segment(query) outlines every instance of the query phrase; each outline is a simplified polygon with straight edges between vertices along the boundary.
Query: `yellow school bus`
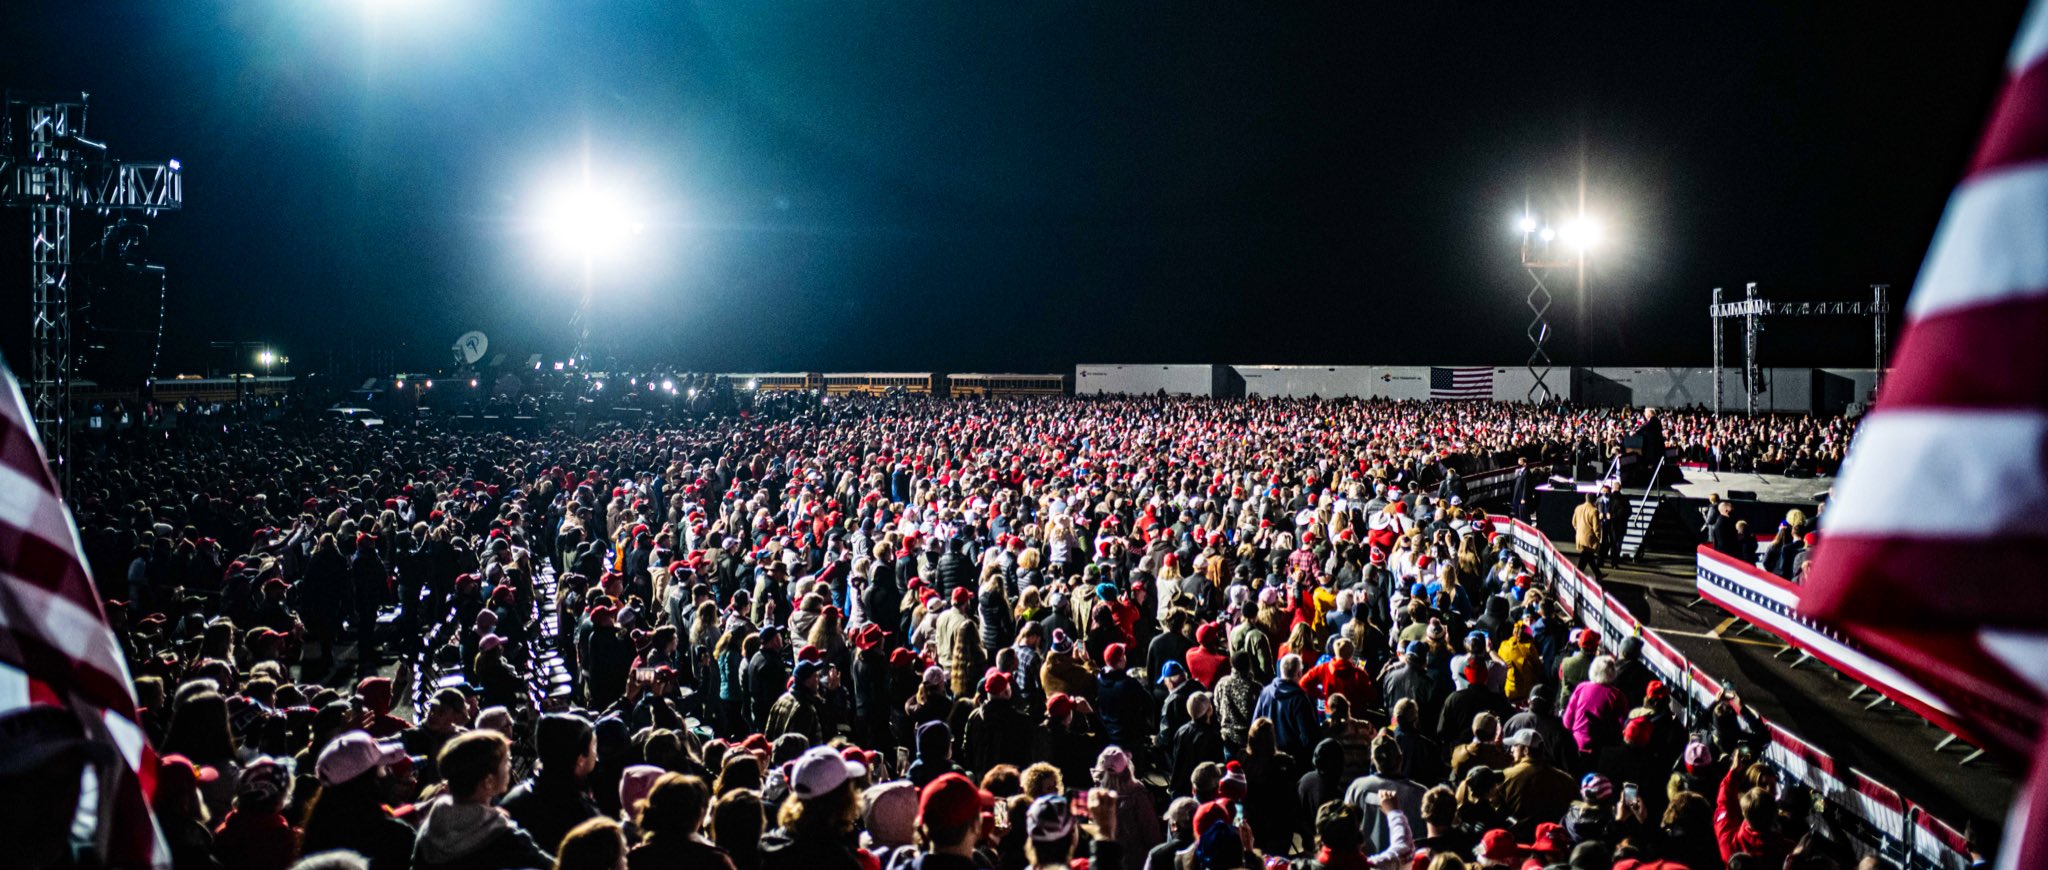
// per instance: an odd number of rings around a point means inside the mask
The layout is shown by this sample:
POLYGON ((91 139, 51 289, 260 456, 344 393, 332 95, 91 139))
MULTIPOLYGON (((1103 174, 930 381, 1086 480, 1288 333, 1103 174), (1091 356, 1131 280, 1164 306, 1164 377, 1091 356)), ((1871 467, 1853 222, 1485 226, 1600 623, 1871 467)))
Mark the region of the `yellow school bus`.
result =
POLYGON ((783 373, 737 373, 721 375, 734 389, 743 391, 754 390, 766 392, 793 391, 813 391, 823 387, 823 376, 818 373, 783 373))
POLYGON ((824 387, 827 395, 852 395, 859 394, 876 395, 895 390, 910 394, 927 395, 934 393, 938 379, 936 373, 874 372, 858 372, 854 373, 827 373, 823 375, 824 387))
POLYGON ((955 397, 998 396, 1057 396, 1066 393, 1067 378, 1062 374, 992 374, 968 373, 947 375, 948 395, 955 397))

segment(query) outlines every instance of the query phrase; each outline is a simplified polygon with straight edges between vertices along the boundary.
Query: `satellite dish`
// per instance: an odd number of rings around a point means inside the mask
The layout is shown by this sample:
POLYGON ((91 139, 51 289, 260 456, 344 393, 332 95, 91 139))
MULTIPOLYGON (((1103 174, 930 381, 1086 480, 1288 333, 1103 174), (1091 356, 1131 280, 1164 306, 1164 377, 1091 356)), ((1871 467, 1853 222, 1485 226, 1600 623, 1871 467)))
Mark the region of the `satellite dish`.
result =
POLYGON ((464 364, 474 365, 485 356, 489 346, 487 336, 479 331, 470 331, 465 333, 456 340, 453 349, 464 364))

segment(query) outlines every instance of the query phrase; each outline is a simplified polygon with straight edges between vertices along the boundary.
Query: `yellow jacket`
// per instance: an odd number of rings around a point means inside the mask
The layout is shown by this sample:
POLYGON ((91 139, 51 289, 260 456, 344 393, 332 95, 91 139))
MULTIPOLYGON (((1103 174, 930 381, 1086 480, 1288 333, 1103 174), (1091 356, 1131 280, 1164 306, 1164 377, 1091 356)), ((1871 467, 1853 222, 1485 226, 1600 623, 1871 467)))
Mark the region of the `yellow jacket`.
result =
POLYGON ((1519 704, 1526 702, 1529 691, 1541 680, 1542 663, 1536 646, 1524 637, 1526 623, 1518 622, 1512 634, 1499 645, 1498 656, 1507 667, 1504 688, 1504 693, 1510 701, 1519 704))

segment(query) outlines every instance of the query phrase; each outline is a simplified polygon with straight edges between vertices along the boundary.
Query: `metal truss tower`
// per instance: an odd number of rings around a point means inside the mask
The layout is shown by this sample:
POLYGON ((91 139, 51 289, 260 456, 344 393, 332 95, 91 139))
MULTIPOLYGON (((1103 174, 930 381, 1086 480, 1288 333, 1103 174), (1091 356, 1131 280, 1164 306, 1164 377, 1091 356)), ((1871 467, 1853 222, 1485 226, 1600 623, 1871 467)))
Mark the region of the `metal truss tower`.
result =
POLYGON ((32 320, 29 375, 24 385, 45 451, 55 462, 58 479, 69 487, 70 394, 75 377, 72 322, 72 239, 74 219, 78 211, 103 217, 116 212, 138 212, 146 216, 182 208, 182 174, 178 161, 154 162, 119 161, 108 158, 106 144, 85 138, 88 94, 58 99, 10 93, 6 95, 4 121, 0 121, 0 206, 28 209, 30 225, 30 292, 32 320))
POLYGON ((1582 333, 1585 289, 1586 258, 1584 246, 1575 246, 1575 253, 1560 259, 1553 252, 1555 234, 1549 227, 1538 231, 1532 222, 1524 226, 1520 262, 1530 276, 1532 284, 1524 299, 1533 316, 1526 330, 1532 349, 1526 365, 1534 380, 1527 394, 1529 401, 1548 401, 1556 395, 1546 381, 1553 369, 1553 362, 1546 348, 1551 336, 1548 313, 1556 299, 1546 283, 1558 274, 1571 274, 1576 282, 1582 333))
POLYGON ((1873 390, 1882 383, 1885 372, 1887 344, 1886 318, 1889 312, 1887 284, 1872 284, 1872 302, 1774 302, 1756 295, 1757 283, 1751 282, 1745 285, 1745 297, 1740 301, 1722 302, 1722 288, 1713 288, 1710 317, 1713 327, 1714 412, 1719 416, 1723 410, 1722 371, 1723 367, 1724 319, 1740 319, 1743 328, 1745 413, 1755 415, 1755 397, 1764 390, 1761 366, 1757 358, 1758 337, 1763 328, 1762 318, 1773 316, 1869 316, 1873 322, 1875 375, 1873 390))

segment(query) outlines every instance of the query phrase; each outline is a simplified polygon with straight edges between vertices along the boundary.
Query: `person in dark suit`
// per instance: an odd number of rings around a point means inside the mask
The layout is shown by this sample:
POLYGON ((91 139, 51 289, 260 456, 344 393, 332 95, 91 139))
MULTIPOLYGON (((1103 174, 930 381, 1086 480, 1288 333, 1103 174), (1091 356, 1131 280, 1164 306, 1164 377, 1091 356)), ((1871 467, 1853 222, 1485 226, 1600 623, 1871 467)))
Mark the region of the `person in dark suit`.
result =
POLYGON ((1649 486, 1654 487, 1657 483, 1648 476, 1654 474, 1665 454, 1666 444, 1661 422, 1654 407, 1645 407, 1643 421, 1629 440, 1630 444, 1635 445, 1640 451, 1636 464, 1649 486))
POLYGON ((1534 487, 1539 482, 1532 478, 1528 457, 1518 457, 1516 470, 1513 477, 1510 510, 1511 517, 1518 520, 1528 520, 1528 506, 1534 497, 1534 487))

